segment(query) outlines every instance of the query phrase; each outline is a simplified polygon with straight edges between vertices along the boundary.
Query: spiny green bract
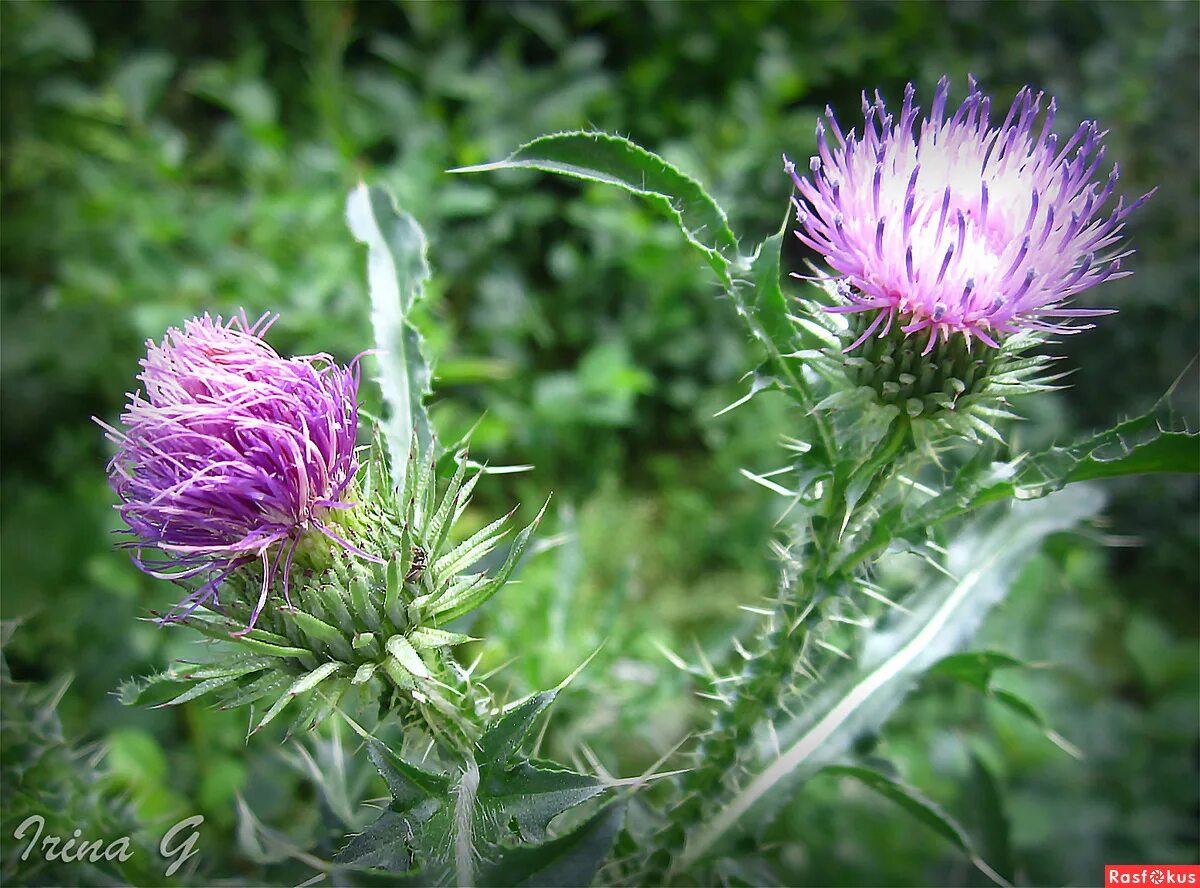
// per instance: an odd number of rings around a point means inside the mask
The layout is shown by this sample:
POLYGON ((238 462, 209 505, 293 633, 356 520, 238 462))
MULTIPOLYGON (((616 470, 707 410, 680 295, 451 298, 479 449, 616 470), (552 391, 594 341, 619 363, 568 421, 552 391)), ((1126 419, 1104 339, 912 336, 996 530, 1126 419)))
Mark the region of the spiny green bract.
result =
POLYGON ((394 488, 378 440, 359 478, 359 502, 353 509, 337 512, 337 530, 382 564, 374 563, 334 545, 324 545, 313 535, 298 547, 290 587, 291 607, 276 593, 253 629, 243 632, 261 582, 260 567, 246 567, 222 586, 220 606, 195 611, 184 622, 215 641, 205 662, 179 663, 165 672, 126 686, 121 694, 126 703, 175 705, 212 693, 225 708, 260 702, 268 707, 252 730, 264 728, 296 697, 304 700, 287 733, 316 727, 352 689, 379 700, 381 711, 395 710, 404 720, 456 741, 472 739, 493 708, 489 697, 449 655, 451 647, 472 639, 443 627, 484 603, 506 584, 542 514, 515 536, 503 566, 493 575, 470 570, 505 538, 511 511, 457 544, 451 544, 452 528, 464 513, 481 472, 469 476, 465 454, 460 454, 453 477, 440 493, 432 450, 421 459, 413 447, 403 489, 394 488))
POLYGON ((959 335, 938 343, 925 355, 925 338, 904 335, 897 324, 883 336, 871 335, 851 353, 844 351, 863 334, 868 321, 859 313, 843 318, 827 313, 818 302, 800 300, 804 307, 802 323, 807 334, 821 341, 825 347, 799 353, 835 390, 816 406, 820 409, 866 407, 873 404, 905 413, 915 421, 925 420, 940 431, 978 441, 981 434, 998 441, 1002 439, 995 427, 997 421, 1017 417, 1009 409, 1012 395, 1054 390, 1064 374, 1051 373, 1056 358, 1045 355, 1027 356, 1027 352, 1044 341, 1042 336, 1026 333, 1007 337, 998 348, 972 347, 959 335))

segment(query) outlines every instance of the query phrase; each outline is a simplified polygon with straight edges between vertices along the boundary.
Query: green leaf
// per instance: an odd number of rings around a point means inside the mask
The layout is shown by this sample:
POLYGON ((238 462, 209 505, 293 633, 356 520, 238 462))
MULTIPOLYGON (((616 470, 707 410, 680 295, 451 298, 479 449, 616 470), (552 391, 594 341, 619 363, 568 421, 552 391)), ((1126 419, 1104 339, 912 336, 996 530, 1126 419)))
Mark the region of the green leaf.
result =
POLYGON ((203 680, 228 675, 242 675, 268 668, 274 665, 271 659, 262 657, 233 656, 223 657, 218 661, 200 664, 181 663, 172 670, 181 680, 194 681, 203 680))
POLYGON ((353 660, 352 647, 342 632, 310 614, 301 610, 296 610, 291 615, 304 634, 325 644, 336 657, 343 660, 353 660))
POLYGON ((1139 442, 1123 439, 1122 434, 1132 424, 1123 424, 1100 438, 1098 444, 1073 466, 1066 479, 1069 483, 1130 475, 1160 473, 1200 474, 1200 437, 1196 433, 1162 431, 1152 432, 1150 439, 1139 442))
POLYGON ((199 697, 225 686, 237 680, 239 676, 230 675, 204 680, 195 684, 188 690, 165 702, 157 704, 158 707, 178 705, 199 697))
POLYGON ((549 822, 560 813, 602 793, 607 787, 595 777, 578 773, 552 765, 536 765, 528 761, 521 761, 517 765, 505 768, 499 763, 488 763, 481 767, 481 799, 503 811, 510 824, 514 822, 523 842, 543 840, 549 822))
POLYGON ((928 675, 943 676, 964 682, 983 691, 989 690, 992 676, 997 670, 1025 666, 1023 662, 1007 654, 994 651, 981 651, 954 654, 944 658, 930 668, 928 675))
POLYGON ((232 657, 228 662, 191 665, 185 664, 157 674, 125 682, 120 689, 120 698, 123 704, 156 707, 178 705, 224 687, 251 674, 271 667, 271 661, 263 658, 250 658, 244 657, 232 657))
POLYGON ((1053 729, 1041 711, 1033 703, 1010 691, 995 689, 989 689, 989 697, 1034 726, 1051 742, 1073 758, 1082 760, 1085 756, 1080 749, 1053 729))
POLYGON ((392 474, 396 484, 402 488, 408 468, 409 447, 415 435, 421 452, 431 449, 433 436, 424 400, 430 392, 431 371, 422 351, 423 338, 410 321, 411 308, 422 298, 424 284, 430 274, 423 231, 412 217, 398 209, 386 191, 361 184, 350 193, 346 207, 347 222, 354 237, 368 246, 368 278, 381 390, 389 411, 383 426, 390 455, 392 474))
POLYGON ((1049 534, 1070 528, 1099 510, 1102 497, 1092 488, 1079 486, 1039 501, 1016 503, 999 521, 969 530, 950 546, 946 567, 951 579, 932 584, 905 600, 906 610, 895 612, 863 639, 862 652, 843 674, 830 674, 824 694, 806 703, 800 715, 775 725, 780 752, 753 768, 748 779, 717 816, 691 835, 678 865, 682 871, 706 855, 754 811, 767 815, 786 799, 790 791, 824 766, 836 763, 862 733, 877 732, 911 689, 914 680, 942 659, 968 643, 988 610, 1003 598, 1021 566, 1049 534))
MULTIPOLYGON (((374 738, 367 740, 368 755, 386 781, 393 798, 388 811, 337 855, 340 863, 408 871, 418 862, 431 874, 431 882, 438 882, 437 874, 451 874, 458 883, 472 881, 476 865, 486 867, 503 860, 516 842, 542 841, 551 820, 563 812, 604 792, 608 785, 593 777, 523 759, 484 759, 450 774, 434 773, 407 762, 374 738)), ((514 746, 491 743, 480 747, 480 754, 497 749, 503 754, 514 746)))
POLYGON ((461 173, 527 168, 615 186, 647 199, 664 209, 677 223, 690 244, 698 250, 726 287, 732 284, 730 265, 738 256, 737 240, 729 227, 725 213, 698 183, 656 155, 624 138, 600 132, 574 131, 544 136, 523 145, 502 161, 452 170, 461 173))
POLYGON ((969 836, 960 824, 939 806, 913 788, 872 769, 850 766, 827 766, 822 773, 852 778, 892 801, 961 850, 974 865, 997 884, 1007 886, 1009 882, 982 859, 977 853, 969 836))
POLYGON ((789 354, 797 347, 797 329, 790 319, 787 303, 780 284, 781 248, 786 227, 761 243, 750 261, 750 272, 753 283, 753 300, 748 304, 752 332, 767 348, 770 354, 777 356, 789 354))
POLYGON ((359 834, 352 837, 336 856, 337 862, 351 867, 376 868, 387 871, 389 878, 402 874, 410 877, 410 881, 398 884, 426 885, 435 884, 428 876, 415 869, 416 861, 415 851, 410 841, 411 829, 409 820, 406 816, 385 810, 381 815, 359 834))
POLYGON ((893 539, 921 537, 933 527, 949 519, 1006 499, 1028 500, 1046 496, 1074 482, 1150 473, 1200 473, 1200 438, 1193 431, 1173 430, 1176 424, 1165 399, 1147 413, 1066 447, 1056 446, 1034 455, 1025 454, 1009 463, 991 463, 980 459, 959 471, 948 489, 912 507, 905 504, 894 505, 883 514, 871 535, 846 554, 838 568, 845 569, 858 564, 885 548, 893 539))
POLYGON ((402 625, 403 610, 401 604, 404 591, 403 584, 403 578, 407 571, 407 566, 411 559, 411 548, 407 551, 393 555, 386 566, 385 581, 384 611, 394 624, 402 625))
POLYGON ((953 655, 940 661, 929 670, 928 674, 949 678, 969 685, 1033 725, 1049 740, 1073 758, 1082 759, 1083 755, 1080 750, 1050 727, 1049 723, 1039 709, 1031 703, 1013 692, 994 688, 992 682, 993 675, 1000 670, 1028 665, 1008 655, 997 652, 977 652, 953 655))
POLYGON ((622 826, 625 807, 616 800, 603 807, 570 832, 538 845, 505 849, 497 860, 482 870, 479 875, 481 884, 499 886, 522 886, 526 888, 582 888, 590 884, 596 872, 611 851, 622 826))
POLYGON ((196 612, 189 617, 186 625, 207 636, 225 644, 237 646, 247 652, 278 658, 311 658, 312 654, 308 650, 290 646, 286 638, 258 629, 252 630, 245 635, 237 636, 229 634, 237 629, 237 623, 216 616, 196 612))
POLYGON ((220 708, 225 709, 231 709, 254 702, 265 697, 275 696, 283 693, 295 680, 295 676, 278 670, 273 670, 257 677, 247 684, 238 688, 231 693, 223 693, 220 708))
POLYGON ((793 322, 781 284, 781 245, 789 227, 787 217, 779 231, 761 243, 749 263, 749 273, 753 284, 752 299, 747 303, 739 287, 734 287, 730 294, 739 313, 755 338, 763 345, 769 357, 773 373, 783 384, 784 390, 805 408, 815 426, 815 437, 821 446, 813 456, 824 462, 835 451, 831 432, 823 415, 813 414, 816 398, 801 366, 794 358, 798 351, 805 349, 821 349, 826 343, 806 328, 793 322))
POLYGON ((479 744, 480 759, 486 762, 506 763, 515 753, 521 744, 528 736, 537 717, 553 703, 558 693, 558 687, 537 693, 509 709, 498 719, 480 739, 479 744))
POLYGON ((458 462, 450 482, 444 493, 437 509, 427 523, 423 531, 430 558, 436 558, 440 553, 450 529, 450 518, 456 507, 467 467, 465 458, 458 462))
POLYGON ((119 688, 118 695, 122 704, 129 706, 159 706, 164 705, 188 689, 189 684, 169 670, 140 678, 133 678, 123 682, 119 688))
MULTIPOLYGON (((1013 495, 1023 498, 1045 495, 1073 482, 1150 473, 1200 473, 1200 437, 1195 432, 1174 428, 1175 420, 1165 399, 1146 414, 1120 423, 1112 428, 1066 447, 1055 447, 1026 459, 1011 482, 1013 495)), ((975 499, 994 499, 997 493, 1007 493, 1001 484, 1000 491, 988 489, 977 494, 975 499)))
POLYGON ((441 803, 449 794, 451 782, 447 776, 427 771, 407 762, 387 746, 376 739, 372 738, 367 741, 368 756, 387 784, 392 797, 392 810, 403 813, 420 806, 428 799, 441 803))
POLYGON ((507 531, 503 530, 504 526, 512 516, 513 512, 509 512, 486 526, 439 558, 434 564, 433 569, 437 576, 452 576, 472 566, 491 551, 503 537, 507 531))
POLYGON ((966 794, 970 807, 970 817, 975 833, 979 838, 979 849, 982 855, 1004 879, 1010 882, 1015 880, 1015 864, 1011 838, 1011 828, 1000 788, 994 776, 984 762, 977 755, 971 754, 971 770, 966 787, 966 794))
POLYGON ((350 682, 344 678, 314 691, 308 698, 301 710, 292 721, 285 733, 284 741, 289 740, 296 732, 313 730, 330 715, 345 692, 350 687, 350 682))

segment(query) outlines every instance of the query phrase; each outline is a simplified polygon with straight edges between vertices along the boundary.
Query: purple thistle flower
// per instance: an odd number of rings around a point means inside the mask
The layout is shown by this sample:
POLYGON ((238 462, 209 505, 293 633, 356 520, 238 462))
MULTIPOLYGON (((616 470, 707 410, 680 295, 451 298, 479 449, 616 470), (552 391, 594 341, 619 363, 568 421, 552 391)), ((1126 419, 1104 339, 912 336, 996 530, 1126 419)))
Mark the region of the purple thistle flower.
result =
POLYGON ((885 337, 896 322, 905 335, 928 330, 927 354, 940 336, 944 342, 957 332, 997 348, 1002 337, 1025 330, 1053 333, 1078 332, 1073 320, 1107 314, 1112 310, 1065 307, 1074 295, 1103 281, 1127 275, 1119 263, 1133 251, 1119 252, 1124 219, 1154 192, 1125 207, 1122 197, 1110 212, 1100 211, 1115 190, 1119 172, 1115 164, 1102 188, 1092 180, 1105 154, 1098 124, 1086 120, 1063 145, 1051 131, 1056 107, 1052 98, 1040 126, 1036 126, 1044 95, 1023 87, 998 127, 990 121, 990 101, 970 78, 970 96, 947 117, 948 79, 940 80, 929 117, 919 121, 913 86, 908 84, 898 122, 888 113, 878 91, 872 104, 863 94, 864 136, 843 133, 830 108, 825 110, 833 145, 822 122, 817 123, 818 155, 811 159, 812 178, 801 177, 785 156, 785 168, 804 200, 794 199, 801 241, 818 252, 840 277, 838 289, 848 303, 826 309, 836 313, 878 312, 848 352, 882 327, 885 337))
POLYGON ((148 354, 141 362, 145 393, 131 393, 122 419, 123 431, 100 422, 119 449, 109 465, 110 484, 122 503, 117 507, 135 539, 127 543, 139 568, 152 576, 180 581, 206 572, 211 578, 183 600, 166 619, 180 619, 214 596, 220 583, 239 566, 259 559, 263 568, 262 590, 246 631, 254 626, 283 555, 284 595, 288 598, 287 579, 298 543, 310 526, 353 552, 368 557, 331 531, 321 518, 329 510, 351 506, 343 500, 356 472, 358 362, 344 368, 323 354, 284 359, 261 339, 276 318, 265 315, 251 326, 243 314, 226 322, 206 315, 169 330, 161 345, 148 340, 148 354))

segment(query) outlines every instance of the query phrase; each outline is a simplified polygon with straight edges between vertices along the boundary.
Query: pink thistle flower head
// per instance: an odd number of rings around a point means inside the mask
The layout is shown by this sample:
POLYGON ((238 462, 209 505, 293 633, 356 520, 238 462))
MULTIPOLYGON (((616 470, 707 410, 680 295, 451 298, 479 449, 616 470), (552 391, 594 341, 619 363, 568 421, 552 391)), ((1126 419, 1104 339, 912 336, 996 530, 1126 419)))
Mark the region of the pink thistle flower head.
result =
POLYGON ((836 275, 844 303, 826 309, 838 313, 876 313, 847 352, 877 332, 886 337, 896 324, 904 334, 927 335, 926 352, 957 334, 997 347, 1006 336, 1020 332, 1071 333, 1087 328, 1076 322, 1111 310, 1067 307, 1071 298, 1085 289, 1131 273, 1121 270, 1121 232, 1126 218, 1151 195, 1104 210, 1117 185, 1119 171, 1115 165, 1101 185, 1094 178, 1104 159, 1103 134, 1095 122, 1086 120, 1064 143, 1052 131, 1056 102, 1051 98, 1042 116, 1043 95, 1023 87, 1000 123, 993 121, 989 100, 970 79, 970 95, 952 114, 947 111, 948 79, 940 80, 928 117, 921 118, 909 83, 898 121, 888 112, 877 91, 873 102, 863 95, 864 134, 843 133, 830 108, 817 127, 818 154, 810 160, 811 178, 801 176, 785 157, 785 167, 801 196, 794 200, 799 226, 795 236, 820 254, 836 275))
POLYGON ((263 565, 262 589, 249 626, 258 618, 283 555, 284 590, 298 542, 309 527, 362 555, 324 523, 330 509, 347 508, 346 495, 358 469, 356 455, 358 369, 339 365, 327 354, 282 359, 262 338, 275 319, 267 314, 251 325, 242 314, 227 321, 205 314, 169 331, 161 343, 148 342, 148 355, 141 361, 144 392, 130 393, 120 430, 103 424, 118 449, 109 465, 110 483, 121 502, 117 506, 134 539, 127 543, 139 568, 154 576, 180 581, 203 573, 208 579, 182 602, 168 619, 183 617, 212 598, 226 576, 239 566, 258 559, 263 565))

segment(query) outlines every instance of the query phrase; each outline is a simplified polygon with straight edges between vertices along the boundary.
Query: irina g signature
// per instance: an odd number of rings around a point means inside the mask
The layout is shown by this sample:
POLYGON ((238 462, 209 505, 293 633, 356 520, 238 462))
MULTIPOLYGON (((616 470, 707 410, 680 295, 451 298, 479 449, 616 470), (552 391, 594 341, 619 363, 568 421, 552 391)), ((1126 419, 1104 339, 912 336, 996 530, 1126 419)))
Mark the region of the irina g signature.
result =
MULTIPOLYGON (((29 843, 21 855, 21 860, 27 860, 36 850, 45 861, 77 862, 128 861, 133 854, 129 836, 124 836, 108 842, 103 839, 81 839, 81 830, 76 829, 68 839, 53 835, 42 836, 46 819, 36 813, 23 820, 12 836, 19 842, 33 829, 29 843)), ((159 852, 169 863, 164 875, 171 876, 196 852, 195 847, 199 837, 199 827, 204 821, 203 815, 194 815, 178 822, 165 833, 159 844, 159 852)))

